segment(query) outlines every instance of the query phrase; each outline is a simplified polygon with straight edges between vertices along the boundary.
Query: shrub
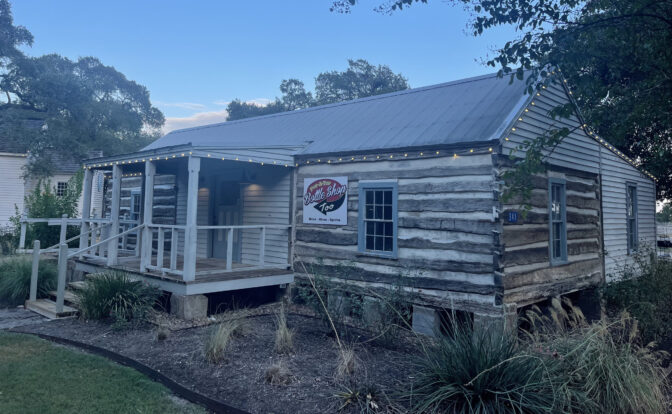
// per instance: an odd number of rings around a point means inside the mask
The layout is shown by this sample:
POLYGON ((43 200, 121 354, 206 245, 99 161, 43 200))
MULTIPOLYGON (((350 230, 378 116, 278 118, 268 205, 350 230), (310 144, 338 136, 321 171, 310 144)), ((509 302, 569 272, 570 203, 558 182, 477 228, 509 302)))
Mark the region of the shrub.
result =
POLYGON ((590 413, 661 413, 666 412, 668 384, 665 371, 661 365, 663 353, 653 351, 650 346, 642 346, 638 344, 637 321, 626 313, 622 313, 618 318, 601 320, 592 324, 562 324, 568 328, 552 329, 548 323, 532 336, 531 348, 541 355, 552 355, 565 380, 564 388, 573 390, 572 395, 582 397, 573 403, 581 412, 590 413))
POLYGON ((264 381, 272 385, 287 385, 292 382, 294 377, 284 362, 280 361, 270 366, 264 373, 264 381))
POLYGON ((518 347, 515 337, 507 335, 492 335, 486 331, 474 333, 470 326, 454 323, 450 330, 451 334, 437 338, 436 342, 427 345, 418 363, 417 379, 410 398, 415 410, 428 413, 491 413, 550 412, 563 411, 571 399, 562 386, 564 377, 556 368, 551 358, 532 354, 518 347))
POLYGON ((635 265, 626 266, 616 280, 608 284, 603 291, 603 295, 609 315, 615 318, 624 308, 638 321, 642 339, 646 343, 653 341, 658 342, 672 338, 672 262, 658 259, 650 260, 646 252, 635 256, 635 265))
POLYGON ((341 390, 334 395, 340 402, 338 409, 339 413, 348 410, 365 414, 383 412, 388 412, 383 410, 384 404, 383 394, 376 385, 368 383, 360 386, 343 386, 341 390))
MULTIPOLYGON (((76 217, 78 213, 78 202, 82 190, 83 174, 81 170, 68 180, 67 190, 63 196, 57 196, 53 190, 53 186, 49 180, 39 180, 32 192, 25 196, 24 207, 31 218, 60 218, 64 213, 70 217, 76 217)), ((34 240, 40 240, 43 249, 59 243, 60 226, 50 226, 46 223, 33 223, 28 225, 26 236, 26 246, 32 246, 34 240)), ((20 228, 21 213, 16 207, 16 214, 9 219, 14 228, 15 239, 18 243, 20 228)), ((79 233, 79 229, 72 226, 68 228, 66 238, 74 237, 79 233)))
MULTIPOLYGON (((3 259, 0 263, 0 301, 13 306, 23 304, 29 297, 32 268, 32 258, 25 256, 16 256, 3 259)), ((41 260, 39 264, 37 294, 38 298, 48 296, 48 292, 55 289, 57 284, 57 269, 55 264, 49 261, 41 260)))
POLYGON ((276 352, 290 354, 294 348, 294 331, 287 326, 287 318, 284 305, 276 317, 275 347, 276 352))
POLYGON ((102 320, 111 318, 116 325, 120 326, 132 321, 136 322, 144 319, 161 294, 160 290, 143 282, 131 279, 125 272, 106 272, 94 275, 89 279, 84 287, 76 292, 82 317, 86 319, 102 320))
POLYGON ((204 345, 204 354, 206 359, 213 363, 219 363, 225 359, 225 353, 234 337, 242 334, 246 323, 246 318, 247 312, 232 312, 225 316, 222 322, 221 322, 210 330, 206 338, 204 345))

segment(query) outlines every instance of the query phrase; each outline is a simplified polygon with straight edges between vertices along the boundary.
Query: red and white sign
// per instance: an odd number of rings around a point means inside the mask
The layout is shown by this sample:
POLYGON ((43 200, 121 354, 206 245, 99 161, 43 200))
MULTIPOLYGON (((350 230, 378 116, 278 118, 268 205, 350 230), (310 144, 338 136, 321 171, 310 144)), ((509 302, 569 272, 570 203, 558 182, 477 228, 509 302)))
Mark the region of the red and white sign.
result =
POLYGON ((347 225, 347 198, 348 192, 347 181, 347 177, 330 177, 328 178, 305 178, 304 183, 303 206, 303 223, 312 224, 347 225))

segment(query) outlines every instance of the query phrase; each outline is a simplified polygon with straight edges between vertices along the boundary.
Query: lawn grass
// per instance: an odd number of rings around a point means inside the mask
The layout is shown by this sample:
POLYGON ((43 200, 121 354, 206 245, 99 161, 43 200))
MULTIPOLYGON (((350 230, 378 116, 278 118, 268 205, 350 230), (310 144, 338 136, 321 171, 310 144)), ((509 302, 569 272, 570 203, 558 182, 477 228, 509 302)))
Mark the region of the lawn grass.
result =
POLYGON ((169 390, 132 369, 115 364, 101 357, 87 354, 27 335, 0 332, 0 412, 8 414, 15 413, 198 413, 206 412, 199 407, 173 397, 169 390))

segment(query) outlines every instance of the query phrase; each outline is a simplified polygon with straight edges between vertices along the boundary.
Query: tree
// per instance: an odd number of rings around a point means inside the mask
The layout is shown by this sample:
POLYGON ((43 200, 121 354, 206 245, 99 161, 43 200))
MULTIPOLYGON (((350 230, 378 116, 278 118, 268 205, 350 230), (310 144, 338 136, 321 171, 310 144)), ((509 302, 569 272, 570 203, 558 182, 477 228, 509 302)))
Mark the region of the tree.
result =
MULTIPOLYGON (((659 179, 657 184, 658 198, 670 198, 672 194, 672 108, 672 51, 669 46, 672 42, 672 2, 668 0, 462 0, 453 0, 452 4, 465 4, 472 12, 471 29, 475 36, 500 25, 513 25, 521 32, 519 37, 508 42, 486 63, 499 69, 500 75, 527 76, 530 92, 549 80, 549 68, 560 68, 586 121, 602 137, 635 160, 659 179)), ((378 4, 377 11, 393 12, 415 3, 427 3, 427 0, 403 0, 378 4)), ((344 12, 356 4, 355 0, 333 2, 332 9, 344 12)))
POLYGON ((268 105, 261 105, 243 102, 237 98, 227 105, 228 121, 306 108, 314 106, 338 102, 371 96, 410 88, 407 81, 401 74, 396 74, 386 65, 373 66, 363 59, 358 60, 348 60, 349 66, 344 72, 334 71, 320 73, 315 80, 315 99, 313 94, 305 89, 304 83, 296 79, 283 80, 280 85, 281 98, 277 98, 268 105))
POLYGON ((659 222, 669 223, 672 222, 672 204, 668 202, 663 205, 663 206, 660 212, 656 213, 656 220, 659 222))
POLYGON ((55 54, 27 58, 16 46, 32 44, 32 36, 25 28, 13 26, 8 0, 0 0, 0 90, 6 99, 0 101, 0 133, 13 140, 31 154, 28 171, 31 175, 46 176, 54 169, 50 158, 54 153, 78 159, 87 157, 90 150, 104 150, 107 155, 133 151, 147 144, 159 136, 159 129, 164 123, 163 114, 151 104, 148 91, 145 87, 127 79, 122 73, 92 57, 79 58, 76 62, 55 54))

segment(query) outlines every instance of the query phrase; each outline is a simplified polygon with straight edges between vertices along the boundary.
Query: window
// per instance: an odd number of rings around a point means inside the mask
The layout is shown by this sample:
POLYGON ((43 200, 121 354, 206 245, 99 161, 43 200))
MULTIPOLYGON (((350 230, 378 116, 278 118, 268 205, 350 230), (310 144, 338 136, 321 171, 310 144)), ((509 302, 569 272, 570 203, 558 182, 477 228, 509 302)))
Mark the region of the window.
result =
POLYGON ((566 224, 566 204, 565 181, 558 179, 549 179, 549 211, 550 259, 551 264, 560 264, 567 261, 567 247, 566 224))
POLYGON ((358 243, 359 251, 362 252, 391 257, 396 257, 397 251, 397 182, 367 182, 359 181, 359 239, 358 243))
POLYGON ((67 192, 68 184, 67 182, 57 182, 56 193, 56 195, 60 197, 65 196, 67 192))
POLYGON ((141 192, 138 190, 133 190, 131 194, 131 207, 130 216, 131 220, 137 221, 140 219, 141 203, 141 192))
POLYGON ((626 216, 627 238, 627 244, 628 254, 629 254, 637 250, 638 246, 637 199, 637 188, 635 184, 626 184, 626 216))

